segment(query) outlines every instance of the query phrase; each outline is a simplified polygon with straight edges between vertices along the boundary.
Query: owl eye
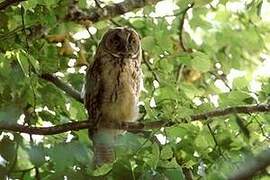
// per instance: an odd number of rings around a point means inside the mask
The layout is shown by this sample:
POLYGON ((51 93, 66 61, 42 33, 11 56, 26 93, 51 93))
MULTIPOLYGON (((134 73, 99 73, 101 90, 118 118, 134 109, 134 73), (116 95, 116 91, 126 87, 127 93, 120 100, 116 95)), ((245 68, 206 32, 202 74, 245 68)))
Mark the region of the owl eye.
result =
POLYGON ((111 43, 115 46, 118 46, 120 43, 120 37, 117 35, 116 35, 111 39, 111 43))
POLYGON ((131 44, 135 44, 136 42, 136 40, 132 37, 129 38, 129 43, 131 44))
POLYGON ((119 41, 114 40, 112 44, 115 46, 118 46, 120 44, 119 41))

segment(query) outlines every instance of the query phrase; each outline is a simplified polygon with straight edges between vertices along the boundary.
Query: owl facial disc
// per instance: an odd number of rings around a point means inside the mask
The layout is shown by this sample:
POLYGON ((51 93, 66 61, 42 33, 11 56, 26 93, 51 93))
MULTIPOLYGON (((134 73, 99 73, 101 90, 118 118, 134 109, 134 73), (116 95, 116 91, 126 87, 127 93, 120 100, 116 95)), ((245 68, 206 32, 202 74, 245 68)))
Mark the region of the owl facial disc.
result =
POLYGON ((116 57, 129 58, 135 58, 137 55, 140 49, 140 40, 139 36, 133 29, 124 27, 118 27, 120 28, 115 28, 110 30, 104 35, 102 41, 100 42, 104 43, 106 50, 114 56, 116 57))

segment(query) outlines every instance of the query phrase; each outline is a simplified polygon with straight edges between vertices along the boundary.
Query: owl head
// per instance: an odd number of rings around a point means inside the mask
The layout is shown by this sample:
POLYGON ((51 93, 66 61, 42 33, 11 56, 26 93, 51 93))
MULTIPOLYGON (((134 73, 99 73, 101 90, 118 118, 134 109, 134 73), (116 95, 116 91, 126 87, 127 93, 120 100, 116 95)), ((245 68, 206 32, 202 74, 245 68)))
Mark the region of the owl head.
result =
POLYGON ((100 43, 105 50, 111 54, 116 57, 122 57, 131 58, 137 56, 140 52, 140 38, 137 32, 134 30, 130 28, 124 27, 118 27, 108 30, 104 35, 100 43))

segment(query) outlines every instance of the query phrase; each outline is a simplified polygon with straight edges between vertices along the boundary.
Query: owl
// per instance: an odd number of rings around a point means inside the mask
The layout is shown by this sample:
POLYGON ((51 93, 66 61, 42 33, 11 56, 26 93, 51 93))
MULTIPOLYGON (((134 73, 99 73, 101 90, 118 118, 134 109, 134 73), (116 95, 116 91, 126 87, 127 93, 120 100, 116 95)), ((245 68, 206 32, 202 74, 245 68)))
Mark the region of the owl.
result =
POLYGON ((110 126, 115 122, 131 122, 136 120, 138 116, 138 102, 142 80, 141 65, 141 44, 139 35, 133 29, 125 27, 116 27, 118 28, 109 29, 104 35, 98 46, 93 62, 87 71, 85 81, 85 106, 88 112, 89 120, 94 124, 93 128, 89 129, 89 137, 93 140, 94 162, 98 166, 115 160, 114 147, 116 138, 121 132, 120 130, 114 129, 110 126))

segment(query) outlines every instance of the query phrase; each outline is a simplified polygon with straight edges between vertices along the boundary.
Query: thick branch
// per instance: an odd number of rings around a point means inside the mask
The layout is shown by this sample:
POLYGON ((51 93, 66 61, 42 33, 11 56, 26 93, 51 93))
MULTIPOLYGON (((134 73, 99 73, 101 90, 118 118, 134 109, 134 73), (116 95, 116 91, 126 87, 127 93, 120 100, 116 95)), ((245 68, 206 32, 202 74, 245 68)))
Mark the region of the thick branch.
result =
MULTIPOLYGON (((77 4, 72 4, 69 9, 66 16, 66 20, 75 21, 75 22, 79 22, 85 25, 88 24, 95 23, 102 20, 110 19, 123 14, 134 10, 140 8, 142 8, 147 5, 155 4, 162 0, 126 0, 122 2, 110 5, 108 5, 102 8, 98 7, 83 11, 79 9, 76 5, 77 4)), ((31 38, 33 38, 36 36, 40 37, 47 33, 44 29, 48 29, 44 26, 39 26, 38 24, 39 28, 37 28, 43 30, 41 31, 36 31, 36 25, 27 28, 31 33, 32 31, 31 38)), ((5 8, 18 2, 27 1, 25 0, 6 0, 0 3, 0 11, 5 9, 5 8)), ((4 36, 0 36, 0 39, 6 39, 8 34, 9 34, 10 37, 10 33, 6 34, 2 35, 4 36)), ((20 30, 16 28, 16 31, 11 33, 12 34, 13 34, 20 30)))
POLYGON ((270 165, 270 149, 267 149, 256 156, 252 159, 246 160, 248 161, 244 162, 240 169, 236 170, 236 172, 228 179, 233 180, 241 180, 252 179, 250 178, 254 176, 259 172, 265 170, 266 167, 270 165))
POLYGON ((5 130, 23 133, 41 135, 51 135, 58 134, 73 130, 75 131, 88 128, 92 125, 88 122, 90 121, 83 121, 81 122, 75 122, 58 125, 50 127, 32 127, 23 125, 15 124, 6 124, 0 123, 0 128, 1 130, 5 130))
POLYGON ((18 3, 23 1, 27 1, 25 0, 6 0, 0 3, 0 11, 3 10, 9 6, 14 5, 12 4, 18 3))
MULTIPOLYGON (((91 128, 92 124, 88 121, 83 121, 79 122, 75 122, 58 125, 50 127, 31 127, 22 125, 6 124, 0 123, 0 130, 4 130, 24 133, 44 135, 50 135, 62 133, 69 131, 75 131, 83 129, 91 128)), ((243 113, 248 114, 252 113, 261 112, 270 112, 270 104, 262 104, 258 105, 241 106, 231 107, 224 109, 216 110, 196 115, 193 115, 188 118, 181 119, 181 121, 186 122, 189 120, 193 121, 197 120, 201 120, 201 121, 216 117, 230 115, 228 114, 243 113)), ((127 130, 132 132, 136 131, 141 130, 160 128, 165 126, 168 127, 177 123, 175 122, 162 120, 158 121, 143 123, 136 123, 126 122, 109 124, 108 126, 111 128, 127 130)))
POLYGON ((49 74, 45 73, 47 74, 42 74, 40 77, 43 79, 48 81, 52 83, 60 89, 62 90, 69 95, 78 101, 82 103, 83 103, 83 99, 81 98, 80 93, 71 86, 61 80, 55 76, 51 74, 49 74))
POLYGON ((78 21, 85 21, 96 22, 107 19, 110 19, 119 15, 121 15, 139 8, 141 8, 147 5, 155 4, 162 0, 126 0, 124 1, 119 3, 108 5, 102 8, 97 7, 89 10, 85 11, 80 10, 75 4, 71 6, 68 14, 67 17, 68 20, 80 22, 78 21))

